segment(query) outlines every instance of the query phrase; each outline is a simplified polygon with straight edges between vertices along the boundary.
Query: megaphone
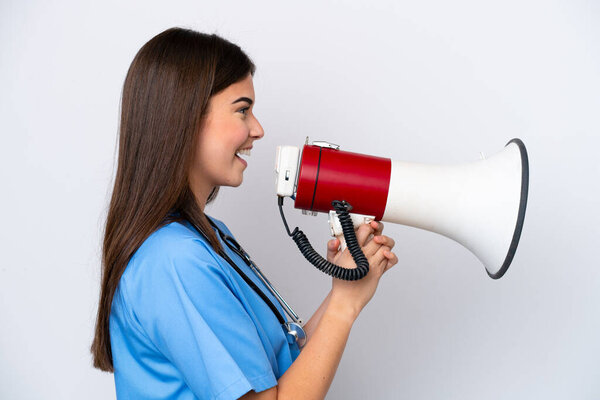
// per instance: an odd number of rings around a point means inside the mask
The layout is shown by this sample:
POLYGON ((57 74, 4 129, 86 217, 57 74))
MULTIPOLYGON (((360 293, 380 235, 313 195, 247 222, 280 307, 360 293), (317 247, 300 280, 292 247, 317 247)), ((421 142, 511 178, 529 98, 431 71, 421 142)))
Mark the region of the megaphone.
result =
MULTIPOLYGON (((281 207, 285 196, 295 200, 294 206, 306 213, 328 212, 333 235, 340 236, 343 232, 359 269, 366 259, 360 259, 354 239, 348 239, 354 232, 354 228, 370 219, 415 227, 443 235, 458 242, 469 250, 481 261, 490 277, 496 279, 503 276, 511 264, 519 242, 524 220, 528 194, 529 169, 527 151, 521 139, 512 139, 498 154, 472 162, 453 165, 439 165, 407 162, 339 150, 339 145, 318 141, 308 145, 308 139, 301 152, 296 146, 281 146, 277 147, 276 180, 281 215, 289 235, 293 237, 306 258, 326 273, 336 276, 331 265, 316 254, 301 231, 290 232, 281 207)), ((367 273, 363 272, 350 274, 346 271, 337 271, 343 279, 359 279, 367 273)))

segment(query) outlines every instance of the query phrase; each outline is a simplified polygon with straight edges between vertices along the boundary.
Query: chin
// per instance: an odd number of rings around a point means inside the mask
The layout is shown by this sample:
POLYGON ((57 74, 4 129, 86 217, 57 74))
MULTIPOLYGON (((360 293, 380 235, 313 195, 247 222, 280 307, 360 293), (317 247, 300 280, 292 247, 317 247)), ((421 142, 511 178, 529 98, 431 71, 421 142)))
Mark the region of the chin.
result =
POLYGON ((229 186, 234 187, 239 187, 243 182, 243 177, 240 177, 240 178, 233 181, 229 186))

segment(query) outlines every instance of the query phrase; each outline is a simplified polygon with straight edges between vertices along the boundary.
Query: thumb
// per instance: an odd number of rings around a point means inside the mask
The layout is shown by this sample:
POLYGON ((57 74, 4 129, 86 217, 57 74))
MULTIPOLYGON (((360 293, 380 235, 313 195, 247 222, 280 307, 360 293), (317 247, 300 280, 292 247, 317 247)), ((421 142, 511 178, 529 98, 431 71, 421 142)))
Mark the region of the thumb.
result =
POLYGON ((328 241, 327 246, 327 260, 331 262, 333 261, 334 257, 338 254, 339 250, 340 242, 338 239, 333 239, 328 241))

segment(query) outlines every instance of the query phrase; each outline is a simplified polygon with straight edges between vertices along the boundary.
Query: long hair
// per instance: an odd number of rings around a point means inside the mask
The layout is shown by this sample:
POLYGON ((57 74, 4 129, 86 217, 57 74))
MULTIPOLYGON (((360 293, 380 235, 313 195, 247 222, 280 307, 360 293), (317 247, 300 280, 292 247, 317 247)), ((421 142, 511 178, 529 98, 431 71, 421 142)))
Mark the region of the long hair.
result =
MULTIPOLYGON (((209 239, 211 246, 217 250, 222 250, 219 242, 206 217, 196 201, 189 183, 189 173, 195 152, 198 135, 205 117, 210 97, 255 72, 254 64, 238 46, 214 34, 210 35, 180 28, 171 28, 155 36, 140 49, 128 70, 122 93, 119 138, 118 165, 105 228, 102 253, 101 289, 94 338, 91 348, 94 367, 112 372, 113 364, 109 330, 109 319, 112 301, 120 279, 130 259, 149 235, 168 222, 185 219, 197 226, 209 239)), ((218 191, 218 186, 210 194, 207 203, 214 199, 218 191)))

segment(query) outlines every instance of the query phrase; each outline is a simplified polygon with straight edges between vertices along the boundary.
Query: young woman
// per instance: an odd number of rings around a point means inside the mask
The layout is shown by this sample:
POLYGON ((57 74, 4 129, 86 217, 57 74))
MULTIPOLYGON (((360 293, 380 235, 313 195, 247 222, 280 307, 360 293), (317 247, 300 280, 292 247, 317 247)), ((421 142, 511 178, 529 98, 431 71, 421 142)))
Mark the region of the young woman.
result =
MULTIPOLYGON (((103 247, 103 271, 95 337, 91 348, 96 368, 114 372, 118 398, 134 399, 321 399, 325 397, 343 352, 351 327, 362 309, 372 297, 382 274, 398 262, 391 250, 395 242, 382 234, 383 225, 374 221, 357 229, 358 241, 370 264, 370 273, 360 281, 350 282, 334 279, 330 293, 304 327, 308 338, 302 350, 281 325, 282 308, 253 271, 227 243, 233 236, 224 223, 204 214, 205 205, 214 199, 220 186, 240 186, 247 163, 239 154, 246 154, 265 133, 252 111, 255 99, 252 77, 255 67, 239 47, 217 36, 174 28, 159 34, 143 46, 133 60, 125 80, 122 96, 118 167, 106 225, 103 247)), ((356 267, 348 251, 338 252, 339 240, 328 242, 328 259, 347 268, 356 267)))

